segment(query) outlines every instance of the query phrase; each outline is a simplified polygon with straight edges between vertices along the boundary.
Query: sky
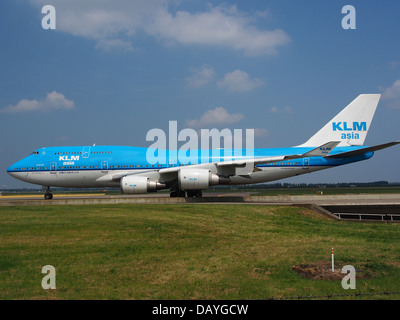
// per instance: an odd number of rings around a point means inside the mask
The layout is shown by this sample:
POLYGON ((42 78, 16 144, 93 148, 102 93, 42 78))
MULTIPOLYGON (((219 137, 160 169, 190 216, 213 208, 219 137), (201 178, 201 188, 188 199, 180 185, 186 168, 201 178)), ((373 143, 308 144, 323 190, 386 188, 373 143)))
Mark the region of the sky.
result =
MULTIPOLYGON (((303 143, 361 93, 381 93, 382 97, 366 140, 367 146, 400 139, 399 121, 400 117, 400 1, 360 0, 356 1, 286 0, 207 1, 189 0, 1 0, 0 7, 0 189, 32 187, 9 176, 5 173, 9 166, 40 147, 99 145, 119 145, 149 147, 153 142, 146 141, 146 133, 155 127, 168 131, 169 121, 178 121, 178 131, 185 128, 254 129, 256 148, 292 147, 303 143), (355 8, 355 20, 348 20, 349 11, 341 12, 347 4, 355 8), (50 4, 55 10, 55 19, 51 19, 50 11, 41 9, 50 4), (345 23, 355 22, 355 29, 345 29, 342 25, 343 18, 345 23), (56 29, 48 28, 54 20, 56 29)), ((400 182, 400 146, 378 151, 371 160, 288 179, 281 182, 306 183, 363 182, 379 181, 400 182)))

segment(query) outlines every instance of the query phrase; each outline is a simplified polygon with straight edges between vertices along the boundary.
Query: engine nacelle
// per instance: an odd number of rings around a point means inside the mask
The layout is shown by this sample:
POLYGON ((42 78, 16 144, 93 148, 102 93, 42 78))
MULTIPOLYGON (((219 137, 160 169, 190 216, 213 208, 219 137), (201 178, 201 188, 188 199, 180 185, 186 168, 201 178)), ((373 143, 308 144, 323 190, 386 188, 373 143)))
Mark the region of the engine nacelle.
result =
POLYGON ((142 194, 150 192, 154 192, 160 189, 166 188, 166 186, 156 181, 151 180, 147 177, 131 175, 132 176, 126 176, 122 178, 120 182, 120 186, 122 193, 127 194, 142 194))
POLYGON ((206 189, 212 185, 216 185, 220 183, 220 177, 217 175, 212 173, 206 169, 188 169, 180 169, 178 173, 178 181, 179 189, 191 190, 206 189))

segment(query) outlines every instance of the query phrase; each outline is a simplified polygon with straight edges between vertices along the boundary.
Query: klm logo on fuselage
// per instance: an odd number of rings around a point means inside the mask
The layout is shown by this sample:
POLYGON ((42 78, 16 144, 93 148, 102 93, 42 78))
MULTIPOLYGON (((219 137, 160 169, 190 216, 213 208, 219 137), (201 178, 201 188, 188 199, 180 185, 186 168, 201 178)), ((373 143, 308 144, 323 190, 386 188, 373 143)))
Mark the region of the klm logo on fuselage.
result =
POLYGON ((75 165, 75 161, 79 161, 80 156, 59 156, 59 161, 63 161, 62 164, 62 165, 66 166, 70 166, 75 165))
POLYGON ((341 139, 358 139, 360 138, 359 133, 355 132, 358 131, 367 131, 367 123, 365 122, 355 122, 351 123, 347 122, 332 122, 333 130, 334 131, 339 131, 343 132, 341 135, 341 139))
POLYGON ((59 159, 59 161, 79 161, 79 157, 81 156, 60 156, 59 159))

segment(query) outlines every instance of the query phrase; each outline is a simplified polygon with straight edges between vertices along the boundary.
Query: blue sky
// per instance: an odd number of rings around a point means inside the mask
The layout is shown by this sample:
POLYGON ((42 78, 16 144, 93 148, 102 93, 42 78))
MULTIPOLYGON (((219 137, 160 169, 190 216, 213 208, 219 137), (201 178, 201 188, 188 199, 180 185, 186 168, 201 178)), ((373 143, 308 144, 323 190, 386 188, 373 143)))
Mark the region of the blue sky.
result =
MULTIPOLYGON (((205 128, 256 129, 255 147, 290 147, 304 142, 360 93, 383 93, 365 144, 373 145, 400 139, 400 66, 399 19, 400 3, 396 0, 330 1, 311 0, 239 1, 149 0, 145 1, 63 0, 6 0, 0 2, 0 160, 0 188, 29 187, 5 174, 7 167, 39 147, 77 145, 111 145, 150 146, 151 142, 146 141, 146 134, 152 127, 167 130, 170 119, 178 121, 179 130, 191 125, 205 128), (350 4, 356 8, 356 30, 342 29, 342 7, 350 4), (56 8, 56 30, 42 29, 42 7, 49 4, 56 8)), ((376 153, 372 160, 286 180, 292 182, 361 182, 381 180, 400 182, 398 166, 400 148, 394 147, 376 153)))

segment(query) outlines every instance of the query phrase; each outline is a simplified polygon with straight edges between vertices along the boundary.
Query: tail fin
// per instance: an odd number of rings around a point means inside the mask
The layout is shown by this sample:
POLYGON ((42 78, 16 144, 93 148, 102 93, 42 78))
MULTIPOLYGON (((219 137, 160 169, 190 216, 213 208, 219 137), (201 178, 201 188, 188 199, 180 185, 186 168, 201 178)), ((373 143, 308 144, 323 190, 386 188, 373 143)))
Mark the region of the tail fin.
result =
POLYGON ((351 146, 355 145, 359 146, 363 145, 366 137, 381 95, 379 94, 361 94, 306 142, 298 147, 313 147, 322 145, 330 141, 340 141, 339 146, 351 146))

